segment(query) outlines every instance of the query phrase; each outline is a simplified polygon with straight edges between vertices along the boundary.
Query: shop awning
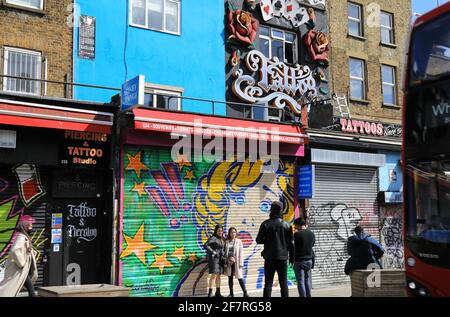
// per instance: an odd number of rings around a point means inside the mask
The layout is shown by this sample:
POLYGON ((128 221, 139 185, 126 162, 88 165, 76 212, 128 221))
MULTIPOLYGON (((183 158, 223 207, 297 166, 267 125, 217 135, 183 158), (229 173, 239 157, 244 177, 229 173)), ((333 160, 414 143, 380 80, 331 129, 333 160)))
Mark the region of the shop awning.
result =
POLYGON ((269 142, 275 142, 295 144, 308 144, 308 137, 300 126, 238 119, 232 119, 224 117, 203 115, 187 113, 177 113, 159 110, 143 109, 138 108, 133 110, 135 117, 135 129, 142 130, 172 133, 182 135, 205 135, 213 137, 243 138, 257 140, 266 140, 269 142))
POLYGON ((111 128, 113 124, 113 114, 104 112, 64 107, 55 106, 33 103, 0 99, 0 124, 15 125, 31 127, 37 127, 70 130, 107 133, 111 133, 111 128))

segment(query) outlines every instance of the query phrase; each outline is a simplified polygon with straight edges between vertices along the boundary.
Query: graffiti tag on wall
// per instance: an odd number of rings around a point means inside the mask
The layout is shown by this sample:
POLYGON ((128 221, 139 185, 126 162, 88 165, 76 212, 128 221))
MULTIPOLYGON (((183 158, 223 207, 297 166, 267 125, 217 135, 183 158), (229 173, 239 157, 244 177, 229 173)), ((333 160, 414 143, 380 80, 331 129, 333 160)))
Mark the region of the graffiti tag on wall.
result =
POLYGON ((387 206, 381 209, 381 241, 385 248, 385 253, 383 259, 383 267, 386 268, 396 269, 396 268, 400 269, 404 268, 403 232, 402 211, 400 206, 387 206))

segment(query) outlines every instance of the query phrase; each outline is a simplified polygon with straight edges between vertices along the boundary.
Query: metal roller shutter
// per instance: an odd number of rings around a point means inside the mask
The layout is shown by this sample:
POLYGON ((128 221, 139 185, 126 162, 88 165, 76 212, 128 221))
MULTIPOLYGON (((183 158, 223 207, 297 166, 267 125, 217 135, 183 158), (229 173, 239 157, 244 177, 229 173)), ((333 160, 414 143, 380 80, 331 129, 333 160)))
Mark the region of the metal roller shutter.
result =
POLYGON ((315 252, 316 256, 316 263, 313 272, 313 288, 350 282, 344 272, 344 268, 347 258, 346 244, 348 237, 352 235, 354 227, 359 224, 365 227, 366 231, 379 240, 379 212, 377 202, 378 185, 376 168, 365 168, 349 166, 315 165, 315 186, 314 197, 310 200, 308 209, 309 223, 316 236, 315 252))
MULTIPOLYGON (((230 227, 235 227, 244 245, 244 278, 249 292, 263 287, 263 260, 261 256, 262 246, 256 244, 255 239, 261 223, 268 218, 268 209, 272 200, 283 198, 289 212, 288 219, 293 220, 294 211, 293 164, 284 160, 276 173, 265 173, 263 167, 234 162, 208 163, 204 161, 188 163, 181 159, 174 163, 170 156, 170 149, 163 149, 127 146, 124 155, 124 173, 122 221, 121 278, 122 285, 132 288, 132 296, 205 296, 207 292, 208 269, 203 244, 211 233, 216 223, 223 224, 226 232, 230 227)), ((222 279, 222 295, 228 295, 228 282, 225 275, 222 279)), ((236 295, 242 294, 236 279, 234 289, 236 295)))
POLYGON ((5 165, 0 165, 0 233, 0 262, 6 260, 7 255, 12 239, 12 235, 19 219, 25 215, 31 215, 35 220, 31 237, 34 249, 38 252, 37 257, 38 279, 34 286, 40 287, 43 283, 43 262, 42 262, 46 237, 45 230, 46 197, 47 192, 43 183, 47 178, 47 171, 42 169, 35 165, 23 164, 15 166, 5 165))

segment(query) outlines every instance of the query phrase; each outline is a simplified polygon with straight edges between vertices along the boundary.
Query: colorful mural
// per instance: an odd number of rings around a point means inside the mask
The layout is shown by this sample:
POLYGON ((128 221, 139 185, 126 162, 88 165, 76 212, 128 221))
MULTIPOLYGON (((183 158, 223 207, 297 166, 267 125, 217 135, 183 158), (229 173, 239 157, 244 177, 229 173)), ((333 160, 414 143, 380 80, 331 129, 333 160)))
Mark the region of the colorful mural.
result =
MULTIPOLYGON (((40 200, 47 194, 41 182, 39 168, 35 165, 23 164, 12 167, 0 168, 0 185, 0 263, 6 261, 8 252, 15 238, 14 231, 19 221, 22 217, 32 216, 39 212, 41 203, 40 200)), ((45 240, 44 229, 36 227, 31 237, 33 242, 33 246, 38 253, 37 260, 39 264, 45 240)))
POLYGON ((125 149, 122 224, 123 240, 120 259, 122 285, 132 288, 132 296, 182 296, 205 295, 207 290, 206 282, 208 277, 205 251, 203 245, 211 234, 216 223, 224 225, 225 231, 232 226, 236 227, 244 245, 244 278, 249 288, 262 288, 263 262, 261 255, 262 246, 256 244, 255 239, 261 223, 268 218, 271 201, 278 200, 283 202, 285 215, 285 219, 292 222, 294 218, 293 162, 282 160, 276 173, 268 171, 268 162, 239 161, 210 163, 206 161, 191 163, 190 158, 181 156, 174 162, 170 156, 170 150, 130 147, 125 149))

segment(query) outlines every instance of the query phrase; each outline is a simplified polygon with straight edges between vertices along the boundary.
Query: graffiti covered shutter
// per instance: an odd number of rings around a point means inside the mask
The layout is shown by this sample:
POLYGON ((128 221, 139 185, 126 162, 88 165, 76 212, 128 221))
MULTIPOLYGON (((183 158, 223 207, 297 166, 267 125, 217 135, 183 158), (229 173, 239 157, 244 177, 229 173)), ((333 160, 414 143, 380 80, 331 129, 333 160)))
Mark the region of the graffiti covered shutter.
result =
POLYGON ((42 182, 47 178, 47 173, 36 165, 22 164, 17 166, 7 165, 0 165, 0 262, 5 261, 13 238, 14 229, 20 218, 28 215, 33 217, 35 221, 32 232, 30 236, 33 243, 33 248, 38 252, 36 258, 37 262, 38 276, 35 286, 43 286, 43 259, 46 236, 45 231, 45 225, 46 201, 43 197, 47 194, 42 182))
POLYGON ((379 240, 379 214, 377 202, 377 195, 378 185, 376 168, 365 168, 345 166, 321 165, 316 165, 315 174, 315 187, 314 198, 310 200, 308 212, 310 225, 316 236, 315 252, 316 256, 316 263, 313 272, 313 287, 320 287, 325 285, 345 283, 349 282, 349 278, 344 274, 344 268, 347 258, 346 244, 348 237, 352 235, 352 231, 357 224, 362 225, 370 235, 379 240))
MULTIPOLYGON (((126 146, 124 156, 124 172, 122 221, 121 276, 122 285, 132 288, 132 296, 205 296, 207 292, 208 269, 205 250, 203 245, 211 234, 216 224, 223 224, 226 232, 231 226, 237 228, 239 238, 243 240, 244 279, 250 292, 263 287, 263 260, 261 256, 262 246, 256 244, 255 239, 261 223, 268 218, 270 203, 276 199, 283 199, 291 221, 294 213, 293 198, 293 164, 283 161, 276 173, 265 173, 263 165, 259 163, 239 162, 188 162, 187 158, 182 156, 172 161, 170 149, 126 146)), ((228 295, 227 278, 222 277, 222 294, 228 295)), ((235 285, 235 293, 239 295, 240 289, 236 280, 235 285)))

